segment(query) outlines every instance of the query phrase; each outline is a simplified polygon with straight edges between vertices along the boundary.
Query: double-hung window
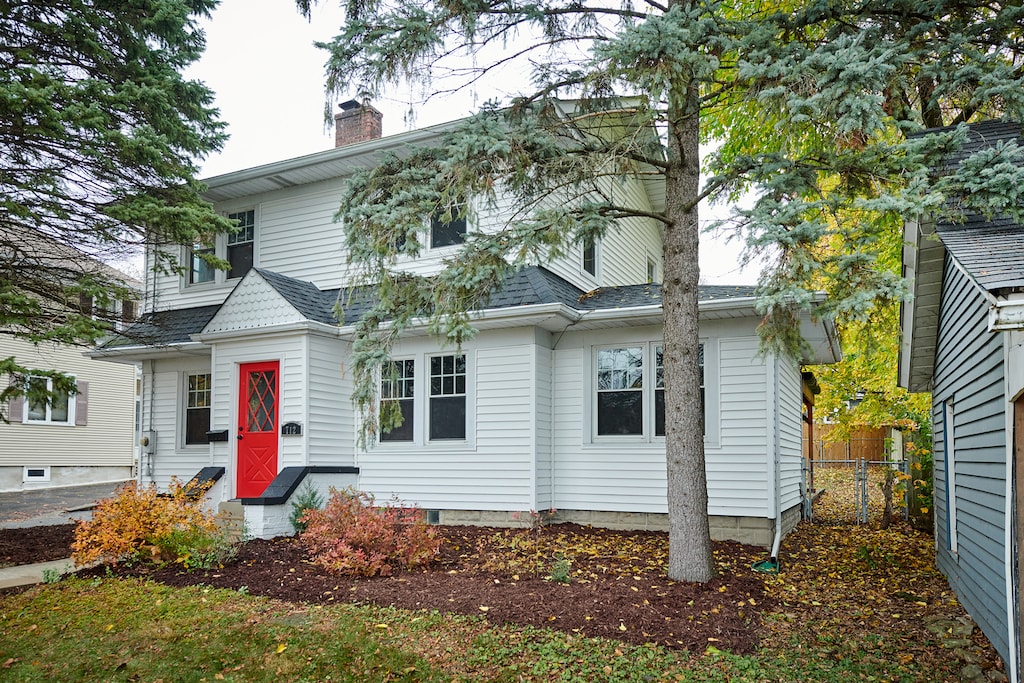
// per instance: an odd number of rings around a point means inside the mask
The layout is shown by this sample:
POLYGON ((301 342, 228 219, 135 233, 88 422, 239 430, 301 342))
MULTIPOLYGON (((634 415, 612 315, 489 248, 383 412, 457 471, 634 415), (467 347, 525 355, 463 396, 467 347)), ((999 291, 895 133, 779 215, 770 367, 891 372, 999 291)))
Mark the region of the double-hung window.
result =
MULTIPOLYGON (((596 349, 595 354, 596 369, 594 418, 596 422, 594 432, 597 437, 620 436, 649 437, 664 437, 666 425, 664 367, 664 349, 661 343, 636 343, 596 349)), ((702 414, 705 406, 704 344, 700 344, 698 360, 700 371, 700 398, 702 414)))
POLYGON ((464 243, 467 231, 466 209, 463 204, 452 209, 451 220, 446 220, 443 214, 439 213, 432 216, 430 223, 430 248, 437 248, 455 245, 464 243))
POLYGON ((467 374, 466 357, 462 354, 449 354, 429 357, 429 440, 460 440, 466 438, 466 422, 467 374))
POLYGON ((599 349, 597 353, 597 435, 642 435, 644 430, 643 390, 644 346, 637 346, 599 349))
POLYGON ((241 278, 254 266, 254 250, 256 234, 256 213, 254 209, 226 214, 227 218, 237 224, 236 231, 211 237, 209 241, 195 244, 189 249, 187 259, 189 266, 187 285, 193 285, 208 283, 222 283, 229 279, 241 278), (227 261, 229 265, 228 271, 218 271, 205 260, 203 256, 213 256, 227 261))
POLYGON ((236 231, 227 235, 227 260, 230 264, 227 278, 238 278, 243 276, 253 267, 253 248, 255 236, 255 210, 249 210, 241 212, 228 214, 229 219, 237 222, 238 226, 236 231))
POLYGON ((186 383, 185 429, 185 445, 199 445, 209 443, 210 418, 212 391, 211 375, 207 373, 187 374, 186 383))
POLYGON ((382 368, 381 387, 381 416, 392 418, 401 417, 401 424, 387 428, 381 427, 379 439, 383 442, 410 442, 414 440, 415 430, 414 402, 415 380, 415 361, 411 359, 387 361, 382 368))
POLYGON ((68 425, 75 423, 75 396, 65 390, 55 389, 52 379, 38 376, 31 376, 27 378, 26 407, 24 422, 68 425))
POLYGON ((597 247, 596 243, 592 238, 584 241, 582 248, 582 267, 585 272, 593 276, 597 275, 597 247))

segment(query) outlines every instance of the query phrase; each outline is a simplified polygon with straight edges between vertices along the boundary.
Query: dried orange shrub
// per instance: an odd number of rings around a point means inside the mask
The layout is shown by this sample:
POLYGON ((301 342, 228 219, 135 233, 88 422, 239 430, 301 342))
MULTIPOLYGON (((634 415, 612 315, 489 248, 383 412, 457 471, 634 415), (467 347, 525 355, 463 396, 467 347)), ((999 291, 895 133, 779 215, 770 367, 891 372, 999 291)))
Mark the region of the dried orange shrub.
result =
POLYGON ((173 539, 179 539, 183 532, 193 536, 216 537, 219 533, 219 526, 215 516, 203 508, 202 494, 212 482, 202 487, 186 486, 174 478, 167 494, 160 494, 154 485, 140 487, 134 482, 129 482, 119 489, 115 496, 100 501, 91 519, 80 521, 75 531, 72 558, 77 566, 81 566, 97 562, 113 563, 133 561, 180 559, 179 548, 168 543, 173 539))
POLYGON ((331 497, 325 508, 309 510, 301 517, 306 529, 300 534, 300 540, 310 553, 314 564, 336 573, 365 576, 390 575, 395 567, 411 567, 429 564, 437 555, 440 545, 435 532, 424 520, 422 511, 415 507, 399 505, 396 500, 387 506, 376 506, 372 495, 349 488, 344 490, 331 489, 331 497))

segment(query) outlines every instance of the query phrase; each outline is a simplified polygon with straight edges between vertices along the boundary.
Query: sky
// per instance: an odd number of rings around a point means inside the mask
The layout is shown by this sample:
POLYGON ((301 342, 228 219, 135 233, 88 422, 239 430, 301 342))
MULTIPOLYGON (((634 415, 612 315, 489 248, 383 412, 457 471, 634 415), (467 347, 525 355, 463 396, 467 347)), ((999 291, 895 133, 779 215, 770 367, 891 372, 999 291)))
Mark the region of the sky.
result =
MULTIPOLYGON (((325 41, 337 34, 343 18, 337 0, 326 0, 314 8, 311 22, 302 17, 291 0, 223 0, 210 19, 201 22, 208 43, 204 56, 185 73, 187 77, 202 81, 217 94, 215 104, 230 136, 222 150, 209 156, 201 165, 201 178, 209 177, 328 149, 333 146, 333 128, 324 128, 324 66, 326 52, 315 47, 314 41, 325 41)), ((384 115, 382 134, 386 136, 471 115, 477 103, 497 92, 494 83, 481 86, 485 90, 423 101, 419 92, 395 91, 372 102, 384 115)), ((743 269, 738 266, 741 248, 737 240, 728 241, 706 235, 701 240, 701 272, 703 284, 755 284, 759 270, 754 266, 743 269)), ((721 209, 702 208, 702 223, 721 209)))

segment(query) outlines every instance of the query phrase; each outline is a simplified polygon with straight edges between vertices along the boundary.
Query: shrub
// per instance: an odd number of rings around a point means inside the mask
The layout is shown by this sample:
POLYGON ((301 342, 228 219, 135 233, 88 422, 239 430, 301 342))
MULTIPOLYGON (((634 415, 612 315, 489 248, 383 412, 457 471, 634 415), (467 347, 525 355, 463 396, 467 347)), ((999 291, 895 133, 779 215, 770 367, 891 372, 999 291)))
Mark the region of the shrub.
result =
POLYGON ((323 508, 324 502, 323 496, 311 485, 309 481, 306 481, 302 489, 295 498, 292 504, 292 509, 289 519, 296 533, 302 533, 306 527, 306 523, 303 518, 307 511, 323 508))
POLYGON ((218 565, 232 554, 233 547, 225 532, 221 530, 215 516, 203 508, 201 495, 207 488, 189 487, 174 479, 167 494, 160 494, 154 485, 140 487, 133 482, 124 485, 115 496, 100 501, 91 519, 80 521, 75 531, 72 559, 78 567, 96 562, 115 563, 180 561, 188 568, 218 565))
POLYGON ((306 526, 299 538, 311 556, 313 563, 331 572, 361 576, 390 575, 395 567, 407 568, 429 564, 436 557, 440 544, 433 528, 426 524, 421 511, 417 507, 404 506, 394 499, 388 506, 377 506, 372 495, 352 489, 337 490, 332 488, 330 498, 325 508, 308 510, 302 519, 306 526))

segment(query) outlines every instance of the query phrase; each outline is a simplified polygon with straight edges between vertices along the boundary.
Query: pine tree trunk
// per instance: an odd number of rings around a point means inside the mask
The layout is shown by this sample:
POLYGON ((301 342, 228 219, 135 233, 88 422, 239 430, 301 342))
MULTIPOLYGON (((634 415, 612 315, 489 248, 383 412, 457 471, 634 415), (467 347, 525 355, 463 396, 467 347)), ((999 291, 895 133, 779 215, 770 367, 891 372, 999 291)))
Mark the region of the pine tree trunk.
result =
POLYGON ((708 520, 708 502, 704 450, 704 424, 699 372, 698 285, 699 277, 698 254, 699 231, 696 201, 699 191, 699 105, 697 87, 692 87, 669 107, 669 166, 666 176, 666 209, 669 224, 665 231, 663 299, 664 321, 664 363, 669 530, 669 578, 682 581, 707 582, 715 575, 708 520))

